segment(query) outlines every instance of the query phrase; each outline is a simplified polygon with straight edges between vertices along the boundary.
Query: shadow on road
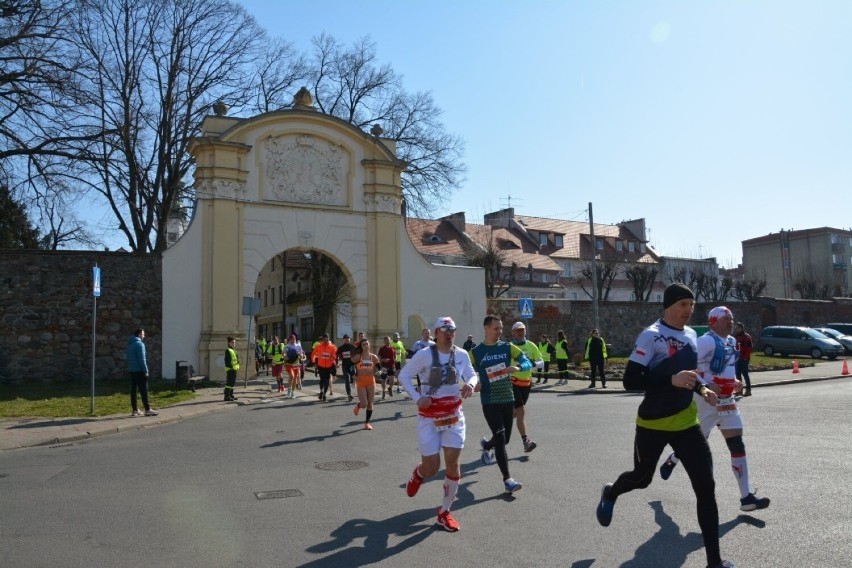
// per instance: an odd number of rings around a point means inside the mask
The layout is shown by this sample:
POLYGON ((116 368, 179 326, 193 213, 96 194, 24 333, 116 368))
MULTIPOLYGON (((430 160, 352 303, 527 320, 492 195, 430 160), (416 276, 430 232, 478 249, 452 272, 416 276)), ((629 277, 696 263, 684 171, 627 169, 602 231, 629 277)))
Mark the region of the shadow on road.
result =
MULTIPOLYGON (((620 568, 656 568, 660 566, 683 566, 691 553, 704 548, 703 540, 700 533, 692 532, 682 536, 679 527, 669 515, 664 512, 661 501, 648 502, 655 514, 655 520, 661 529, 656 534, 636 550, 634 558, 622 564, 620 568)), ((761 528, 765 527, 765 521, 746 515, 740 515, 736 518, 720 524, 719 531, 720 539, 727 533, 742 523, 761 528)), ((722 557, 726 559, 725 546, 722 542, 722 557)))

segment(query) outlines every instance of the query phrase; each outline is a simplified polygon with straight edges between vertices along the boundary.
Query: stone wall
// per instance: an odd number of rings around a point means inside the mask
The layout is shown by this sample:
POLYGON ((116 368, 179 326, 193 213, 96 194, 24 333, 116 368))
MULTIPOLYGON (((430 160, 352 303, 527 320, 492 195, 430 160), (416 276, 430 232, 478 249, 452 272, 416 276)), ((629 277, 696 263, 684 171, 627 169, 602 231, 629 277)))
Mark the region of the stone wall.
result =
MULTIPOLYGON (((751 302, 730 302, 725 304, 732 310, 737 321, 743 322, 747 331, 756 339, 763 327, 770 325, 795 325, 810 326, 830 322, 852 322, 852 299, 842 298, 826 301, 760 298, 751 302)), ((537 341, 542 332, 555 339, 557 330, 563 330, 568 340, 572 355, 584 349, 586 339, 590 330, 594 327, 593 303, 554 299, 550 300, 534 299, 534 317, 527 320, 528 338, 537 341)), ((627 357, 639 332, 662 315, 662 305, 631 302, 606 302, 599 305, 599 330, 610 347, 610 355, 627 357)), ((489 311, 501 317, 508 337, 508 330, 513 322, 519 320, 519 303, 517 299, 488 300, 489 311)), ((706 313, 719 303, 702 303, 697 305, 690 325, 706 325, 706 313)), ((474 333, 475 340, 480 341, 483 337, 474 333)))
POLYGON ((159 376, 161 353, 161 256, 157 254, 133 254, 122 252, 0 250, 0 382, 43 381, 87 381, 91 379, 93 298, 92 293, 92 269, 96 262, 101 269, 101 296, 97 302, 95 380, 125 378, 125 350, 127 339, 138 326, 145 329, 148 360, 152 378, 159 376))

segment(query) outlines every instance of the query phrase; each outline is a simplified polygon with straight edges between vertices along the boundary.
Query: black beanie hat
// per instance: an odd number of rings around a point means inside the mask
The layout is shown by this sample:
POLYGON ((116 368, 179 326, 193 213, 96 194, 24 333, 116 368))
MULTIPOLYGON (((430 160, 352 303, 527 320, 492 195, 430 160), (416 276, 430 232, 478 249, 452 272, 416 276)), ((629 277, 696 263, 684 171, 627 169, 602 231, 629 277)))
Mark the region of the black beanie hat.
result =
POLYGON ((673 283, 666 288, 664 294, 663 303, 664 309, 669 307, 682 299, 694 299, 694 295, 691 289, 682 283, 673 283))

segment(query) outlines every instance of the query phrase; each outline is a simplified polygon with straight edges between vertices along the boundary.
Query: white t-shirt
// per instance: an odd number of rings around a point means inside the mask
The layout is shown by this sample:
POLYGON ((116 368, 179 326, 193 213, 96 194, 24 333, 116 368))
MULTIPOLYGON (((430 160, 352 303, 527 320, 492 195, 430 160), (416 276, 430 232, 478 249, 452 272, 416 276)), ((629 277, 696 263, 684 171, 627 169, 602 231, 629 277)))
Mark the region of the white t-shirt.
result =
MULTIPOLYGON (((415 390, 414 377, 420 375, 422 383, 426 384, 432 367, 432 350, 424 348, 416 352, 405 367, 400 372, 399 379, 409 395, 416 402, 422 396, 427 396, 424 389, 424 394, 419 393, 415 390)), ((468 352, 459 347, 455 347, 455 367, 459 382, 452 384, 442 384, 432 396, 436 398, 459 396, 460 388, 466 383, 473 387, 478 381, 478 377, 471 364, 468 352)), ((438 359, 442 369, 442 374, 445 378, 450 359, 450 353, 443 353, 438 350, 438 359)))

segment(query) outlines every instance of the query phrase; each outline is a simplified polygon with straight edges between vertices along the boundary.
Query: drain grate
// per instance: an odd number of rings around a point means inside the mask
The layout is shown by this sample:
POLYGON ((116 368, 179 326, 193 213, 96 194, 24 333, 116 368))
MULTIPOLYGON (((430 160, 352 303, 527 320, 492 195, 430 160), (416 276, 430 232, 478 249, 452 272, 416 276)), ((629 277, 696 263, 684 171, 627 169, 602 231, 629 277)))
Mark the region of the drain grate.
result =
POLYGON ((315 465, 315 468, 326 471, 345 471, 361 469, 370 465, 366 462, 360 461, 338 461, 334 462, 319 463, 315 465))
POLYGON ((286 498, 304 496, 304 495, 300 490, 294 489, 288 489, 284 490, 277 490, 260 492, 256 492, 255 495, 258 500, 271 499, 286 498))

